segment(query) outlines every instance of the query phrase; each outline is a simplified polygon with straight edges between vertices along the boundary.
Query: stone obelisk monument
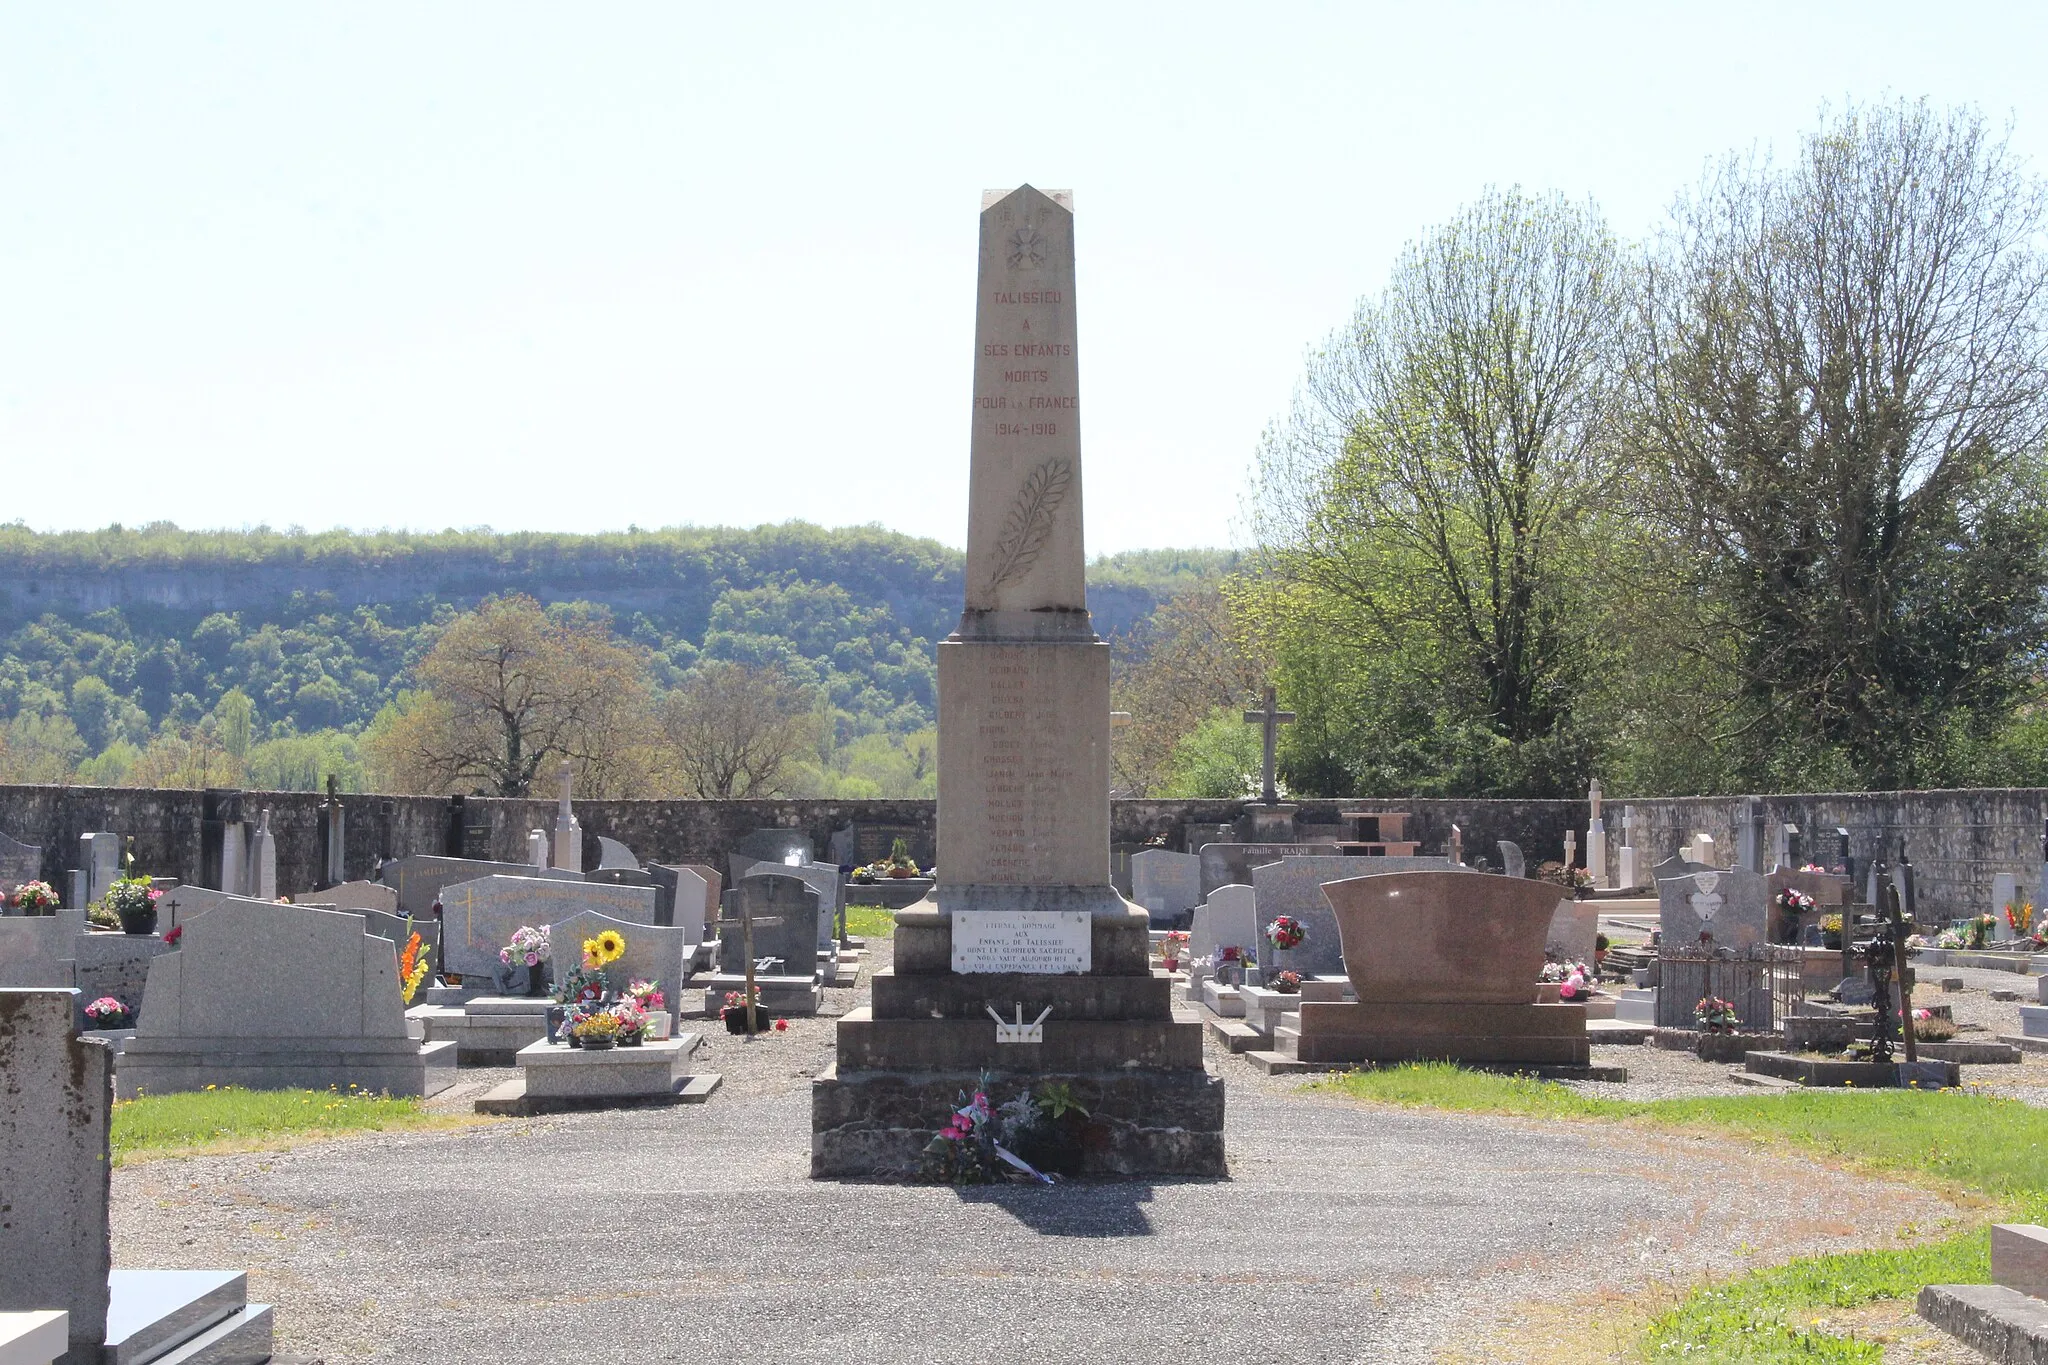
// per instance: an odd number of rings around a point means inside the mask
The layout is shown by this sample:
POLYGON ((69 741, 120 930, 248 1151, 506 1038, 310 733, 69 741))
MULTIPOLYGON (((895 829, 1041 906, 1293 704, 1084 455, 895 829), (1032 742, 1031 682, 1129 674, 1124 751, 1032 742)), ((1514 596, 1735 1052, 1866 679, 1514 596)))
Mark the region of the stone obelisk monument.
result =
POLYGON ((1224 1175, 1222 1083, 1204 1067, 1200 1023, 1173 1017, 1170 978, 1150 968, 1147 914, 1113 889, 1109 872, 1109 649, 1094 633, 1085 598, 1072 195, 1027 187, 985 194, 980 221, 965 599, 958 630, 939 646, 938 888, 929 900, 898 913, 893 966, 874 975, 872 1006, 851 1011, 839 1022, 836 1064, 813 1082, 813 1175, 899 1177, 911 1173, 962 1094, 987 1081, 992 1104, 1058 1084, 1087 1111, 1086 1131, 1071 1133, 1072 1171, 1101 1175, 1224 1175))

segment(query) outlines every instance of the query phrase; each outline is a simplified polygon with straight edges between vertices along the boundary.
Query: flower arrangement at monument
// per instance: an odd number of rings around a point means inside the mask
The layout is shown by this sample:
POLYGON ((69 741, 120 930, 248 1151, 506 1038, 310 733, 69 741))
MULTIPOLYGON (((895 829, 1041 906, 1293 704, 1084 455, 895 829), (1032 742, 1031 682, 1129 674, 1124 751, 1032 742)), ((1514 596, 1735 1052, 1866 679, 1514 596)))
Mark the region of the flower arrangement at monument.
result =
POLYGON ((500 963, 509 966, 522 965, 531 970, 551 960, 552 956, 550 925, 523 926, 515 932, 509 944, 499 951, 500 963))
POLYGON ((567 1011, 573 1009, 587 1011, 601 1005, 610 993, 609 982, 604 972, 577 965, 559 976, 551 997, 567 1011))
POLYGON ((103 996, 85 1006, 83 1012, 88 1027, 94 1029, 121 1029, 130 1026, 133 1016, 128 1007, 115 997, 103 996))
POLYGON ((647 1023, 646 1012, 631 997, 624 997, 610 1005, 608 1012, 618 1023, 618 1039, 622 1046, 640 1046, 645 1032, 647 1023))
POLYGON ((1264 932, 1267 940, 1276 950, 1290 950, 1300 945, 1306 938, 1306 926, 1297 918, 1281 914, 1267 925, 1264 932))
POLYGON ((1942 1042, 1954 1040, 1958 1031, 1957 1026, 1950 1017, 1936 1014, 1926 1008, 1915 1008, 1912 1012, 1915 1039, 1926 1042, 1942 1042))
POLYGON ((592 938, 584 940, 582 946, 584 966, 587 971, 600 972, 624 955, 626 943, 622 935, 615 930, 607 929, 592 938))
POLYGON ((1539 973, 1539 982, 1558 985, 1560 1001, 1568 1003, 1582 1003, 1594 993, 1595 973, 1583 961, 1569 960, 1560 962, 1547 962, 1539 973))
POLYGON ((1968 948, 1975 949, 1983 948, 1993 935, 1997 922, 1994 916, 1987 912, 1972 918, 1967 924, 1968 948))
POLYGON ((1269 984, 1270 989, 1281 994, 1299 994, 1302 979, 1299 973, 1289 970, 1284 970, 1275 974, 1269 984))
POLYGON ((1844 930, 1844 919, 1840 913, 1825 915, 1820 922, 1823 945, 1828 948, 1837 950, 1841 949, 1844 930))
POLYGON ((752 1028, 749 1027, 749 998, 742 992, 732 991, 725 993, 720 1016, 729 1032, 739 1034, 752 1032, 757 1033, 769 1027, 764 1013, 759 1006, 757 994, 752 999, 752 1028))
POLYGON ((611 1011, 602 1010, 579 1017, 569 1030, 581 1047, 590 1050, 605 1050, 617 1045, 624 1030, 621 1020, 611 1011))
POLYGON ((2034 905, 2023 897, 2018 897, 2004 905, 2003 912, 2008 925, 2017 938, 2040 939, 2034 905))
POLYGON ((1776 907, 1785 914, 1795 916, 1810 912, 1816 908, 1816 901, 1812 896, 1794 887, 1786 887, 1780 891, 1774 899, 1776 907))
POLYGON ((118 879, 110 884, 102 897, 101 905, 115 915, 123 931, 132 935, 154 934, 157 918, 157 903, 163 893, 153 886, 148 877, 131 876, 118 879))
POLYGON ((1169 972, 1177 970, 1190 939, 1189 932, 1176 930, 1165 933, 1161 940, 1160 947, 1162 963, 1169 972))
POLYGON ((1938 932, 1934 941, 1934 946, 1939 949, 1951 950, 1964 948, 1967 944, 1966 936, 1961 930, 1951 927, 1938 932))
POLYGON ((635 978, 621 992, 621 999, 629 999, 644 1011, 655 1011, 665 1009, 666 1003, 658 980, 651 981, 635 978))
POLYGON ((888 857, 854 869, 851 879, 860 884, 872 884, 883 879, 903 879, 927 875, 911 856, 906 839, 899 837, 894 840, 888 857))
POLYGON ((1702 1031, 1714 1033, 1735 1031, 1739 1024, 1739 1017, 1735 1006, 1729 1001, 1711 996, 1701 998, 1695 1009, 1695 1022, 1702 1031))
POLYGON ((54 913, 59 905, 59 896, 48 883, 40 881, 31 881, 20 884, 9 901, 26 916, 46 916, 54 913))
POLYGON ((421 935, 413 933, 409 937, 399 958, 398 967, 403 1002, 408 1005, 412 1003, 419 987, 429 974, 428 953, 424 948, 421 935))

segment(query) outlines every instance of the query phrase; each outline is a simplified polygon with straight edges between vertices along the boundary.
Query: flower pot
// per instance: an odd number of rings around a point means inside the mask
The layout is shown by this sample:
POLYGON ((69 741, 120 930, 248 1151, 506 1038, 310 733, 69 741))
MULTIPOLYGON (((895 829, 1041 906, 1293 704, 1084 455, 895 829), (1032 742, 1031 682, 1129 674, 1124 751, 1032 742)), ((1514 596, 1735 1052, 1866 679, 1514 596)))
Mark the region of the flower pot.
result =
MULTIPOLYGON (((742 1008, 735 1007, 724 1010, 722 1016, 729 1033, 736 1034, 744 1034, 748 1032, 746 1011, 742 1008)), ((765 1012, 757 1006, 753 1010, 755 1024, 754 1032, 765 1031, 771 1026, 765 1012)))
POLYGON ((1176 957, 1163 957, 1162 964, 1169 973, 1178 971, 1179 967, 1179 959, 1176 957))
POLYGON ((158 920, 158 910, 152 906, 142 910, 123 912, 119 915, 124 934, 138 936, 154 935, 158 920))
POLYGON ((547 975, 547 966, 543 963, 528 968, 528 982, 526 996, 533 997, 544 995, 547 989, 546 981, 547 975))
POLYGON ((892 868, 888 874, 893 879, 906 879, 913 875, 908 869, 896 868, 892 868))
POLYGON ((630 1033, 622 1033, 617 1040, 619 1047, 641 1047, 643 1042, 643 1032, 637 1031, 630 1033))
POLYGON ((584 1050, 599 1051, 610 1050, 617 1045, 617 1040, 613 1038, 591 1038, 582 1040, 581 1046, 584 1050))
POLYGON ((647 1034, 655 1041, 666 1041, 672 1036, 673 1016, 667 1011, 647 1011, 647 1034))

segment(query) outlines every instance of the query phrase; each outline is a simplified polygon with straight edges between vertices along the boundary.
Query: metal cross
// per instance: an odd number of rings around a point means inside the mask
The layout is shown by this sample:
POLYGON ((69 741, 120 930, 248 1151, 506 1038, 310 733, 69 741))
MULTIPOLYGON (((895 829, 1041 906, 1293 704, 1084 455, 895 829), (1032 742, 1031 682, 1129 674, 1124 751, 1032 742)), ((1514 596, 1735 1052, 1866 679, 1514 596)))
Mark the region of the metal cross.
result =
POLYGON ((783 923, 782 916, 762 917, 757 921, 750 907, 743 904, 738 916, 733 918, 721 917, 717 922, 719 928, 736 924, 741 928, 743 953, 745 964, 745 990, 743 1000, 748 1036, 757 1034, 755 959, 753 949, 753 927, 757 922, 765 926, 783 923))
POLYGON ((1269 686, 1264 689, 1263 704, 1259 710, 1247 710, 1244 714, 1244 723, 1261 725, 1263 730, 1262 803, 1269 806, 1278 804, 1276 781, 1276 755, 1279 725, 1293 723, 1296 719, 1295 713, 1277 710, 1276 688, 1269 686))

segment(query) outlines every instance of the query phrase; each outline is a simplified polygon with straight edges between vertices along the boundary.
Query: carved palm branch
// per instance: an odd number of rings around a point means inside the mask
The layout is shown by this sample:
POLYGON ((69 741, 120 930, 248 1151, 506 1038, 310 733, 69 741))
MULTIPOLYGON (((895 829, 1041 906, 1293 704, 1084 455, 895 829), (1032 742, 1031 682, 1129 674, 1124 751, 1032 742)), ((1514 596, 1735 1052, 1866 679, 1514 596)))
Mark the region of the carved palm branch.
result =
POLYGON ((1055 513, 1064 500, 1072 483, 1072 463, 1064 458, 1051 458, 1036 468, 1026 480, 1005 521, 987 587, 990 597, 1002 586, 1029 573, 1038 558, 1051 531, 1055 513))

